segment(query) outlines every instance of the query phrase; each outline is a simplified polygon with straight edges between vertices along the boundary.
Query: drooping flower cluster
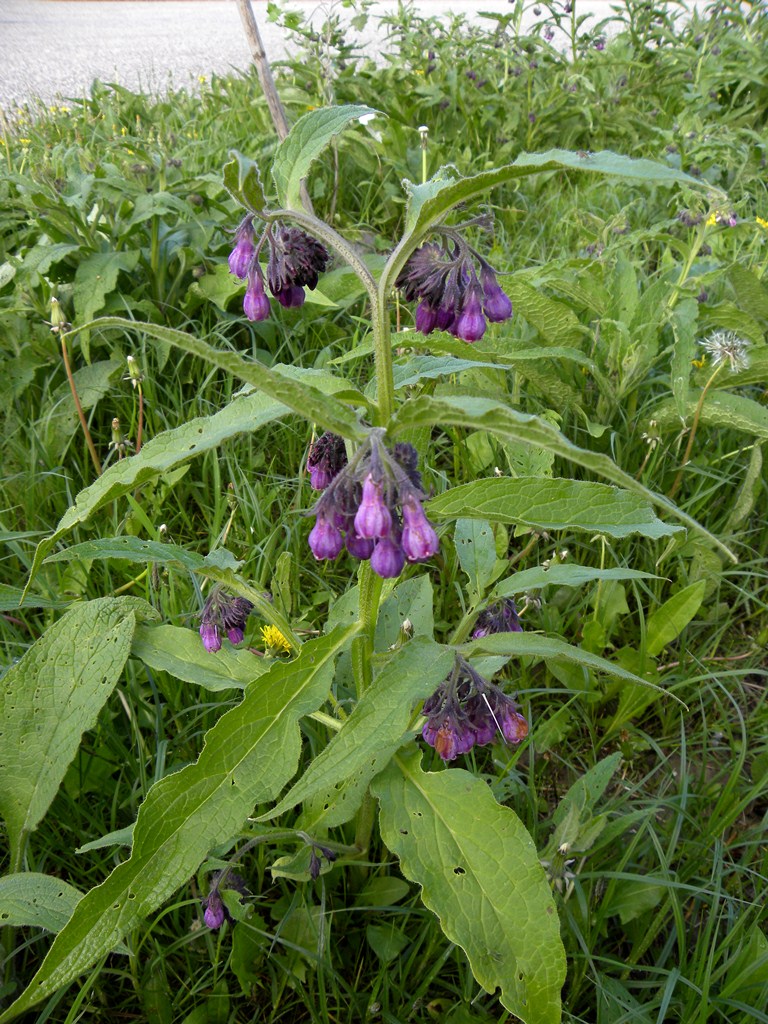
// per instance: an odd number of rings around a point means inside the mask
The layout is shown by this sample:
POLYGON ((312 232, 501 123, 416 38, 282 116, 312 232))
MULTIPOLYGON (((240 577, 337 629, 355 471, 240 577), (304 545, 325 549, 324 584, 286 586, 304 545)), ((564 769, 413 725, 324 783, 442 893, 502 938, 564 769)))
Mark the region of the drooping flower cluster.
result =
POLYGON ((426 719, 422 732, 423 737, 444 761, 453 760, 460 754, 466 753, 475 745, 481 746, 491 743, 499 732, 508 744, 519 744, 528 735, 528 722, 518 711, 516 703, 497 686, 482 677, 461 657, 457 656, 453 672, 424 703, 422 712, 426 719))
POLYGON ((499 601, 489 605, 478 617, 472 635, 474 639, 486 637, 492 634, 504 632, 522 632, 523 628, 520 623, 514 601, 510 598, 504 598, 499 601))
POLYGON ((309 545, 316 559, 335 559, 344 547, 355 559, 370 560, 371 568, 382 578, 395 578, 401 573, 406 561, 419 562, 430 558, 438 551, 439 543, 436 532, 425 516, 422 505, 425 496, 417 467, 418 455, 410 444, 397 444, 390 450, 383 445, 383 429, 374 429, 346 466, 336 473, 313 510, 317 518, 309 537, 309 545))
POLYGON ((244 638, 246 620, 253 607, 251 602, 241 597, 233 597, 225 592, 221 587, 215 586, 205 603, 201 617, 200 634, 204 646, 207 651, 214 653, 222 648, 222 633, 226 632, 228 638, 233 645, 241 643, 244 638))
POLYGON ((228 260, 230 270, 236 277, 248 280, 243 306, 247 318, 252 321, 264 320, 269 316, 270 304, 264 285, 264 278, 258 255, 265 243, 269 245, 269 257, 267 265, 267 284, 274 298, 286 308, 301 306, 305 300, 305 288, 314 289, 318 282, 319 274, 325 270, 330 258, 327 250, 320 242, 299 228, 282 226, 278 223, 268 225, 257 244, 254 243, 253 216, 248 214, 240 224, 235 235, 235 243, 228 260))
POLYGON ((320 491, 324 491, 347 463, 346 447, 342 438, 330 432, 326 432, 314 441, 310 447, 307 457, 307 468, 310 474, 310 482, 312 489, 320 491))
POLYGON ((509 319, 512 314, 512 303, 499 285, 493 268, 457 234, 449 232, 447 244, 425 243, 410 256, 395 282, 407 301, 419 301, 415 316, 415 328, 426 335, 435 330, 444 330, 465 341, 474 342, 482 338, 486 329, 486 321, 499 322, 509 319))

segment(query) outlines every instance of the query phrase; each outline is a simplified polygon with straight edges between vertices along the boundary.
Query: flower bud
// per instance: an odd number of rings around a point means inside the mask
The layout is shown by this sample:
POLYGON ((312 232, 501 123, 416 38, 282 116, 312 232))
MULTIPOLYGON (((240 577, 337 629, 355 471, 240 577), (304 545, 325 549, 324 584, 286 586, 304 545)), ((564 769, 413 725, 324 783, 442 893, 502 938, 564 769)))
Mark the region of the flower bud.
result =
POLYGON ((389 537, 384 537, 377 542, 370 559, 370 566, 376 574, 383 578, 395 578, 400 575, 405 563, 405 555, 401 547, 389 537))
POLYGON ((345 544, 340 531, 332 522, 322 516, 318 516, 316 523, 309 535, 308 543, 316 560, 336 559, 345 544))
POLYGON ((409 561, 421 561, 427 559, 436 554, 439 548, 439 542, 436 532, 426 517, 420 502, 415 498, 411 497, 402 504, 403 520, 402 549, 409 561))
POLYGON ((264 288, 261 272, 257 267, 253 267, 248 273, 248 284, 244 298, 243 307, 246 317, 251 321, 263 321, 270 315, 270 304, 264 288))
POLYGON ((305 300, 305 293, 304 288, 297 285, 292 285, 273 292, 275 298, 284 308, 294 308, 302 306, 305 300))
POLYGON ((200 635, 205 648, 209 653, 214 653, 220 650, 222 645, 218 626, 213 623, 204 621, 200 627, 200 635))
POLYGON ((218 891, 215 890, 210 893, 205 902, 204 921, 207 927, 213 930, 220 928, 224 921, 225 917, 225 909, 218 891))
POLYGON ((362 561, 370 559, 374 549, 375 543, 373 539, 360 537, 356 536, 353 529, 346 532, 345 542, 348 552, 354 557, 362 561))
POLYGON ((479 285, 471 284, 467 290, 465 301, 455 325, 453 325, 452 332, 459 338, 468 342, 475 342, 482 338, 486 329, 486 323, 482 310, 479 285))

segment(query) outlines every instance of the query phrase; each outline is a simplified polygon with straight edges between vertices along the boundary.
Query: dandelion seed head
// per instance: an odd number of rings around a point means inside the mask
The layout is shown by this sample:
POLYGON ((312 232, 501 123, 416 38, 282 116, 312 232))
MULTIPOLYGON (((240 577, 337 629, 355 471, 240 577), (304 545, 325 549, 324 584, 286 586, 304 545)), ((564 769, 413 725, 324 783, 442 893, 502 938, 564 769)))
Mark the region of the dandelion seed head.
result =
POLYGON ((719 366, 727 361, 732 372, 748 369, 749 363, 749 342, 732 331, 719 330, 714 332, 707 338, 700 342, 701 345, 710 356, 715 367, 719 366))

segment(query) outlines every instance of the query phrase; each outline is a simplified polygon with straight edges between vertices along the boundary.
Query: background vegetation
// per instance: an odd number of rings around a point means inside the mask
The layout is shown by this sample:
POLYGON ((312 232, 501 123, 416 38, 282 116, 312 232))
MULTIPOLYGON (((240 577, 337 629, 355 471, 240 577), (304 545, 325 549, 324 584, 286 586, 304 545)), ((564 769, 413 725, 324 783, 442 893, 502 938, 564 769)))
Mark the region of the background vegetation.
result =
MULTIPOLYGON (((639 187, 565 172, 537 175, 488 198, 494 228, 477 232, 518 312, 482 342, 483 350, 517 357, 512 373, 474 369, 459 381, 468 394, 512 396, 519 409, 549 417, 577 444, 610 454, 623 469, 677 502, 738 554, 736 565, 691 532, 655 541, 525 529, 496 532, 496 553, 517 570, 564 564, 644 570, 654 579, 535 587, 517 596, 526 629, 543 629, 646 676, 686 703, 600 681, 565 666, 518 662, 507 671, 532 724, 532 740, 514 752, 500 745, 467 760, 502 802, 510 802, 533 836, 556 892, 569 964, 566 1021, 768 1021, 768 943, 765 933, 768 724, 765 699, 768 587, 764 472, 768 231, 768 15, 759 5, 719 4, 687 23, 673 20, 666 5, 627 2, 615 38, 546 2, 532 35, 519 35, 516 8, 475 28, 418 17, 406 6, 389 22, 386 61, 379 67, 353 51, 332 11, 321 33, 287 22, 304 39, 301 57, 279 67, 279 90, 291 117, 330 103, 366 103, 387 114, 339 140, 313 181, 312 203, 375 264, 397 236, 403 212, 402 177, 417 181, 446 162, 470 174, 552 147, 654 158, 707 181, 729 197, 713 207, 695 190, 639 187), (730 330, 750 342, 750 368, 718 371, 696 341, 730 330), (546 40, 554 24, 572 33, 564 56, 546 40), (695 420, 691 461, 677 478, 695 420)), ((6 113, 0 174, 0 323, 3 465, 0 499, 2 659, 10 667, 70 602, 116 593, 144 596, 170 623, 195 626, 201 597, 190 577, 116 560, 68 560, 45 564, 24 607, 17 607, 37 540, 49 533, 96 472, 78 423, 51 318, 52 298, 73 323, 110 313, 184 329, 265 363, 324 368, 338 360, 363 386, 369 373, 362 296, 342 266, 326 277, 306 306, 251 325, 241 313, 242 287, 225 265, 239 214, 222 185, 221 169, 232 147, 255 159, 266 174, 276 140, 254 75, 219 77, 158 99, 96 82, 89 98, 6 113)), ((78 986, 59 992, 29 1020, 278 1021, 480 1022, 507 1019, 380 848, 366 876, 338 870, 305 884, 274 874, 275 848, 258 847, 244 864, 258 929, 210 932, 200 926, 207 870, 142 928, 78 986)), ((311 432, 291 419, 222 445, 110 506, 72 533, 71 543, 121 534, 172 541, 204 555, 225 543, 254 585, 279 597, 296 630, 319 630, 349 581, 348 565, 315 563, 306 545, 312 496, 301 470, 311 432)), ((209 692, 131 661, 119 688, 84 742, 29 850, 27 866, 88 890, 122 859, 121 846, 78 849, 132 823, 151 783, 197 758, 205 732, 238 695, 209 692)), ((128 455, 137 442, 140 394, 127 377, 127 355, 141 367, 144 439, 223 406, 238 386, 225 374, 150 339, 81 333, 69 356, 101 463, 128 455)), ((551 455, 456 429, 420 439, 432 491, 493 474, 557 476, 551 455)), ((442 563, 431 571, 437 632, 447 634, 461 618, 464 573, 450 536, 444 537, 442 563)), ((29 927, 6 939, 6 995, 16 994, 38 966, 50 937, 29 927)), ((304 735, 308 760, 325 741, 310 726, 304 735)), ((403 334, 400 365, 408 366, 410 338, 403 334)), ((400 308, 399 327, 412 325, 412 309, 400 308)), ((249 643, 265 651, 254 619, 249 643)))

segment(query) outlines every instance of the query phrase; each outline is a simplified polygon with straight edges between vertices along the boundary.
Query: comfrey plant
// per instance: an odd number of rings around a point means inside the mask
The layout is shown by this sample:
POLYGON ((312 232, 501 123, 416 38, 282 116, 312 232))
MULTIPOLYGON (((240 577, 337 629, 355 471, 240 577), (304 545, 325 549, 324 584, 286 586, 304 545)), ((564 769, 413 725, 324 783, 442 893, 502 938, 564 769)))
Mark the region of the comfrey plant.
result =
MULTIPOLYGON (((221 411, 180 424, 113 464, 81 494, 36 554, 31 578, 68 532, 102 507, 128 501, 149 480, 230 439, 291 416, 312 426, 306 466, 314 502, 307 524, 306 563, 297 566, 289 549, 277 557, 274 601, 227 550, 199 553, 156 538, 117 537, 88 547, 88 559, 116 557, 162 566, 180 588, 192 575, 210 587, 198 630, 161 620, 159 598, 108 597, 73 605, 4 677, 0 701, 5 733, 0 761, 0 809, 8 829, 12 883, 36 904, 53 885, 59 922, 67 898, 67 918, 33 980, 0 1017, 5 1024, 79 977, 199 872, 206 903, 178 901, 228 941, 228 929, 246 929, 258 882, 247 857, 255 842, 300 848, 273 861, 274 875, 305 885, 304 901, 321 915, 329 886, 343 900, 375 862, 383 874, 395 858, 452 943, 462 949, 479 984, 526 1024, 557 1024, 566 965, 553 891, 530 836, 511 805, 499 803, 480 772, 511 772, 536 731, 541 685, 528 691, 525 680, 554 659, 634 685, 649 685, 625 666, 533 628, 522 631, 512 597, 555 579, 600 579, 600 569, 559 565, 512 572, 505 526, 639 534, 652 542, 681 528, 656 518, 654 504, 697 531, 700 526, 603 455, 575 446, 546 419, 517 409, 513 389, 488 395, 460 375, 481 366, 503 380, 516 359, 509 331, 512 305, 488 260, 465 239, 475 222, 453 223, 455 209, 539 171, 605 173, 663 185, 702 186, 670 168, 606 153, 525 153, 511 164, 467 178, 446 167, 420 186, 408 183, 402 234, 376 275, 347 238, 302 206, 313 164, 344 130, 376 114, 364 106, 320 109, 305 115, 277 148, 268 188, 250 160, 238 155, 223 169, 226 187, 244 211, 229 260, 232 272, 245 282, 244 315, 253 322, 300 307, 334 258, 358 277, 372 367, 364 389, 329 369, 272 366, 154 323, 107 317, 72 329, 133 331, 204 360, 248 385, 221 411), (33 832, 50 805, 81 739, 120 680, 129 655, 183 686, 242 693, 215 721, 191 764, 186 746, 175 768, 151 785, 130 835, 131 850, 94 890, 69 896, 61 879, 23 873, 33 832), (517 450, 525 445, 579 467, 579 477, 495 475, 452 485, 449 475, 464 435, 477 430, 517 450), (317 604, 291 605, 287 577, 349 579, 324 621, 317 621, 317 604), (395 291, 417 304, 414 327, 393 338, 395 291), (259 618, 266 651, 240 650, 249 618, 259 618), (299 725, 310 718, 313 757, 299 725), (475 342, 493 336, 486 352, 456 341, 475 342), (515 688, 521 707, 504 691, 515 688)), ((28 916, 14 908, 15 923, 39 922, 39 907, 28 916)))

